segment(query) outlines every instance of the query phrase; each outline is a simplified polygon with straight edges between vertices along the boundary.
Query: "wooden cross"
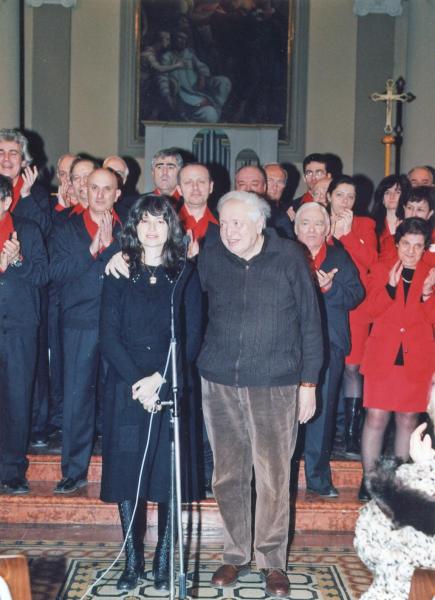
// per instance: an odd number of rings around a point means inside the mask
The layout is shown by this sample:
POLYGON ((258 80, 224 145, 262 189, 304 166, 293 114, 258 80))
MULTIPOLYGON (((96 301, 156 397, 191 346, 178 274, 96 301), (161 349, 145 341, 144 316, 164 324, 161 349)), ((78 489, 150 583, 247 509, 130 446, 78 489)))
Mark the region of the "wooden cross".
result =
POLYGON ((388 79, 386 83, 386 90, 384 94, 376 93, 371 94, 371 99, 376 102, 377 101, 384 101, 386 104, 386 120, 384 130, 385 134, 391 135, 393 131, 392 122, 392 116, 393 102, 405 102, 411 99, 409 94, 405 93, 395 94, 395 84, 392 79, 388 79))

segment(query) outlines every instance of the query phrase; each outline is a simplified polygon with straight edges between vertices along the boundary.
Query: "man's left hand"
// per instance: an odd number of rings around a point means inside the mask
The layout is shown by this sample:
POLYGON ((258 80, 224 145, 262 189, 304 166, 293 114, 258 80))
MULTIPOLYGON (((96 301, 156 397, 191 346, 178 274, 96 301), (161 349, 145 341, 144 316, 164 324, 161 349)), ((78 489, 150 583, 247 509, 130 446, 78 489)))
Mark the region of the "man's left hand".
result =
POLYGON ((29 166, 24 169, 22 174, 23 184, 22 188, 20 193, 21 197, 27 197, 30 193, 32 187, 36 180, 38 175, 38 171, 36 166, 32 168, 29 166))
POLYGON ((305 424, 312 418, 315 413, 316 407, 316 387, 299 386, 299 424, 305 424))

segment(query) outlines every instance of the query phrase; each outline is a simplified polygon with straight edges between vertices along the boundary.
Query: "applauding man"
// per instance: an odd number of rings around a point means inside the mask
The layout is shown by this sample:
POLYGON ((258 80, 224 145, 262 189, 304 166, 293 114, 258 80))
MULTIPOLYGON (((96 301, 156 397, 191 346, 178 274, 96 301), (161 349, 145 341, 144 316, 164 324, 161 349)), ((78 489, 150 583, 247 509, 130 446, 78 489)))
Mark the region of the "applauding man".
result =
POLYGON ((53 280, 61 284, 62 337, 64 352, 64 398, 63 421, 62 478, 55 489, 55 493, 70 493, 85 485, 87 471, 92 450, 95 424, 96 388, 99 362, 98 339, 98 330, 100 303, 105 265, 112 255, 119 250, 117 234, 120 230, 120 223, 113 207, 120 194, 117 176, 109 169, 96 169, 87 177, 88 206, 82 214, 73 215, 63 227, 58 229, 54 236, 50 269, 53 280))

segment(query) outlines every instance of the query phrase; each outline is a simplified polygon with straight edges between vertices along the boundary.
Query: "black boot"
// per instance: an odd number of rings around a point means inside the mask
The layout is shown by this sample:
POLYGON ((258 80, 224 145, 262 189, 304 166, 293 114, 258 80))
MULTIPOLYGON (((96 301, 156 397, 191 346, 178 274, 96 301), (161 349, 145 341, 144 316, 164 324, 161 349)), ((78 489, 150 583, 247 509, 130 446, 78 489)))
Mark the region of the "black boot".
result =
MULTIPOLYGON (((171 514, 169 503, 158 503, 158 540, 153 561, 153 567, 154 587, 158 590, 169 590, 170 566, 171 526, 170 528, 171 514)), ((176 522, 174 519, 175 534, 173 538, 177 539, 176 522)))
POLYGON ((358 498, 359 500, 364 502, 368 501, 372 498, 371 497, 366 485, 364 475, 363 477, 360 486, 358 494, 358 498))
POLYGON ((144 576, 144 552, 143 541, 140 541, 140 532, 137 525, 139 521, 139 516, 137 512, 141 510, 141 506, 138 505, 134 521, 130 530, 127 534, 132 518, 135 501, 127 500, 118 504, 119 511, 124 540, 126 540, 125 547, 125 567, 117 583, 117 590, 132 590, 137 586, 138 580, 144 576))
POLYGON ((360 439, 362 427, 362 416, 363 418, 362 402, 362 398, 345 398, 345 454, 348 458, 359 459, 361 450, 360 439))

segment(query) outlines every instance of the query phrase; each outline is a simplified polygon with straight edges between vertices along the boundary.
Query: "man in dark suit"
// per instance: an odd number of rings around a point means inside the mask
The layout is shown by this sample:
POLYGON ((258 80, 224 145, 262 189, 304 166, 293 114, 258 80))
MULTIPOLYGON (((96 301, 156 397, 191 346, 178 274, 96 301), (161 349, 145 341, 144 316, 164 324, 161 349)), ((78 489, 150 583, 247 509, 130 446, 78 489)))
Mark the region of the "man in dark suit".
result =
POLYGON ((0 388, 0 463, 2 491, 6 493, 19 494, 27 493, 29 488, 25 475, 28 464, 26 453, 30 429, 31 403, 37 357, 38 341, 38 329, 40 322, 40 287, 48 282, 48 265, 46 253, 40 229, 31 221, 11 214, 9 210, 13 200, 13 188, 11 179, 0 174, 0 388))

